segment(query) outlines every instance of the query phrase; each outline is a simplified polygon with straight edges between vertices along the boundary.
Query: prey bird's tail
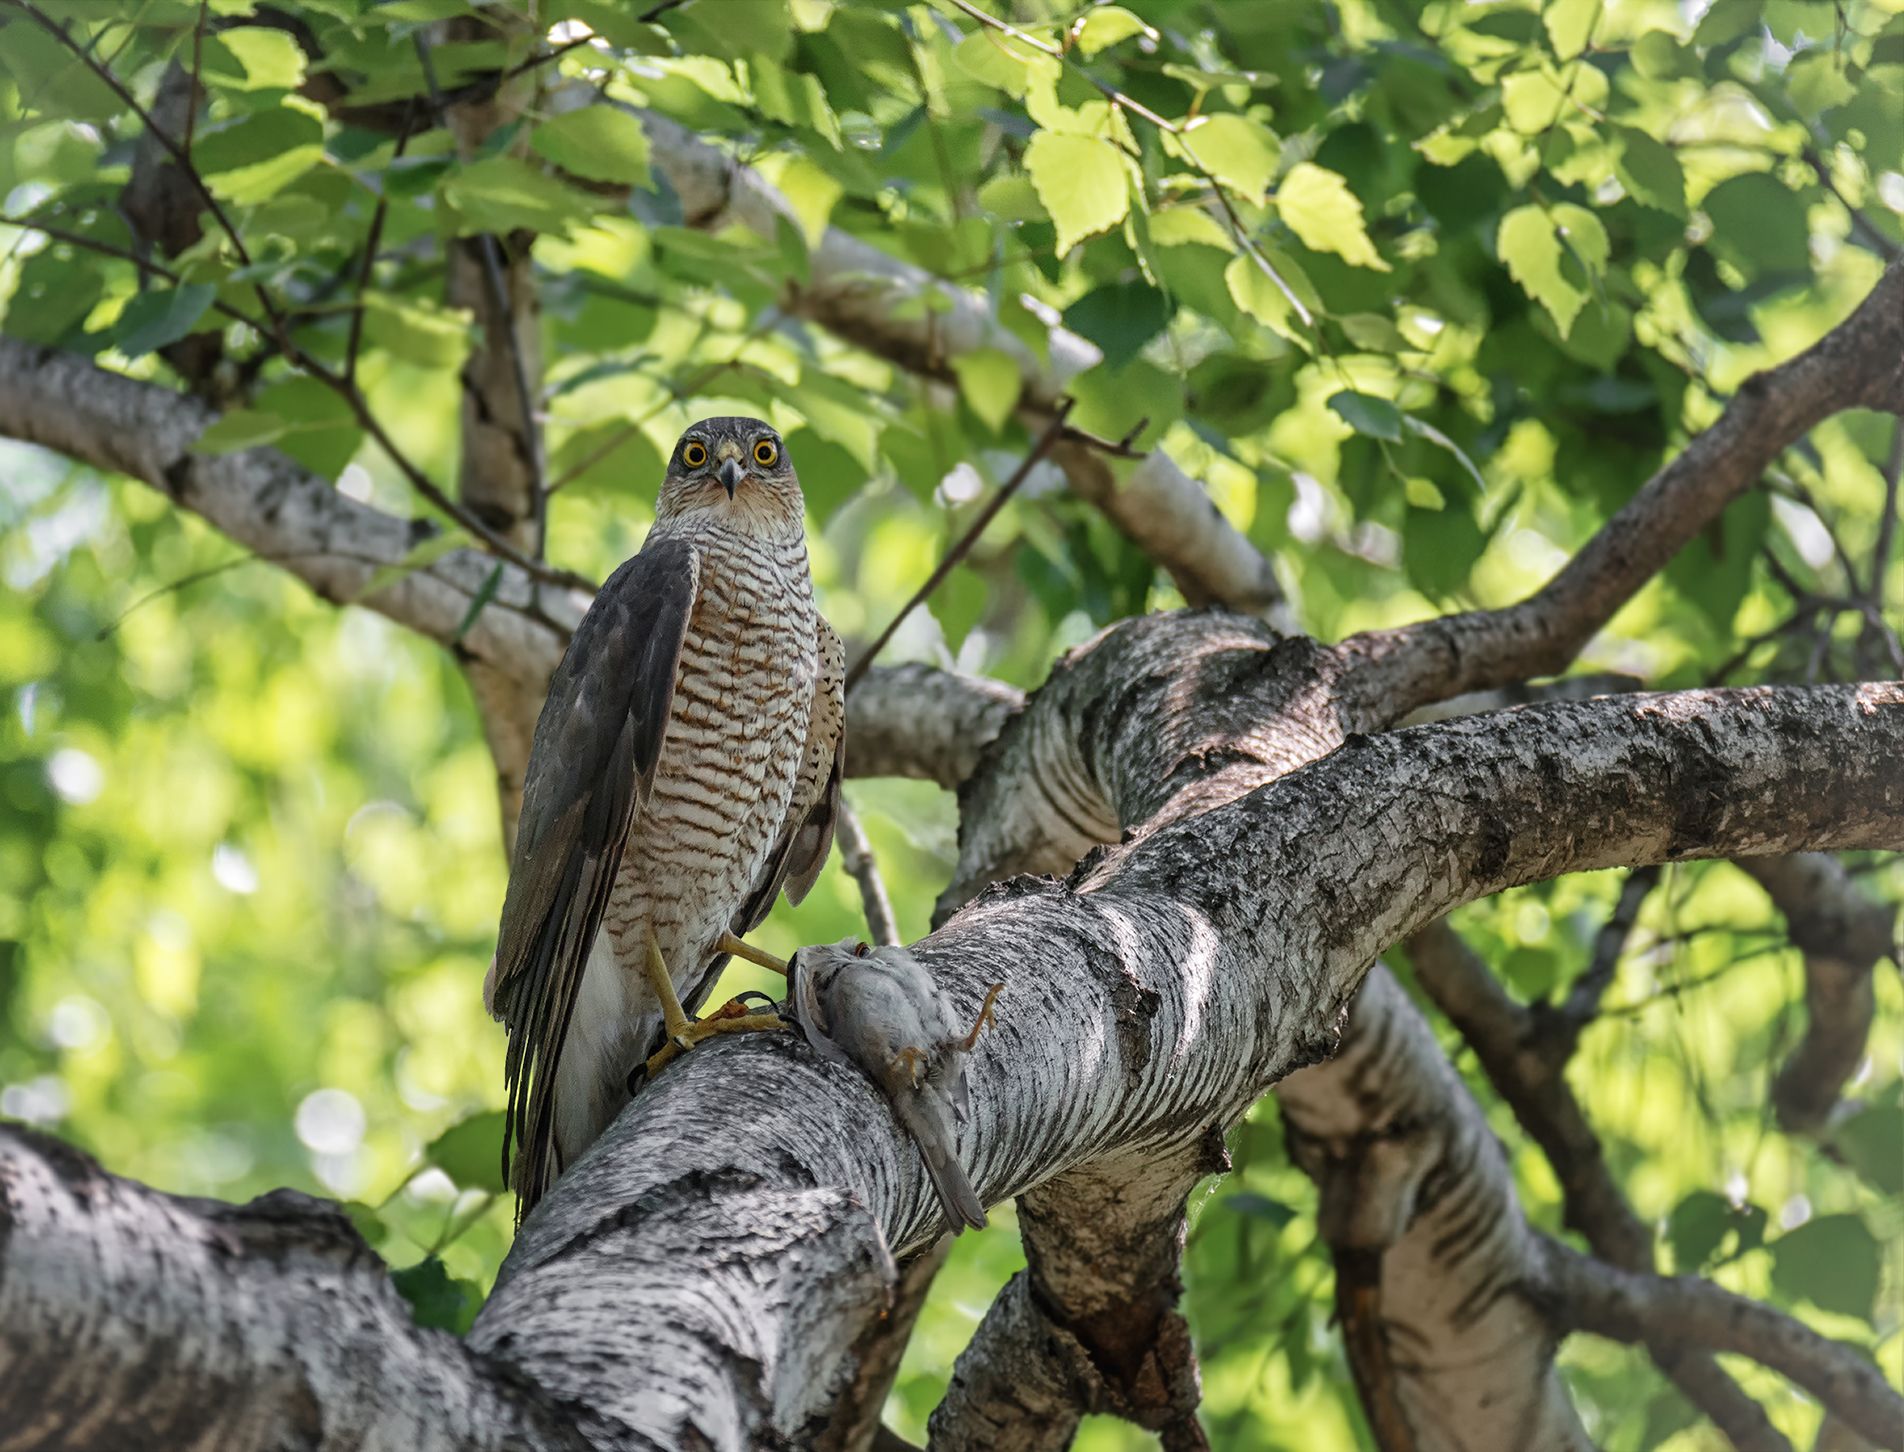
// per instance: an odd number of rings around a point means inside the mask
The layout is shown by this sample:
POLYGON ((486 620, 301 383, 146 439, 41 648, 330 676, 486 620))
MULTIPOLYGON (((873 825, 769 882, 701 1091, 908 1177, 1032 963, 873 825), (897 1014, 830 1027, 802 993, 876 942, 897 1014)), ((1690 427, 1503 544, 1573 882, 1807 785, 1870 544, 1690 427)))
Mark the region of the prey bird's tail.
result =
POLYGON ((894 1102, 895 1111, 920 1148, 924 1163, 950 1225, 955 1230, 964 1227, 983 1229, 988 1224, 984 1208, 957 1157, 955 1129, 948 1099, 935 1087, 929 1087, 920 1093, 899 1095, 894 1102))

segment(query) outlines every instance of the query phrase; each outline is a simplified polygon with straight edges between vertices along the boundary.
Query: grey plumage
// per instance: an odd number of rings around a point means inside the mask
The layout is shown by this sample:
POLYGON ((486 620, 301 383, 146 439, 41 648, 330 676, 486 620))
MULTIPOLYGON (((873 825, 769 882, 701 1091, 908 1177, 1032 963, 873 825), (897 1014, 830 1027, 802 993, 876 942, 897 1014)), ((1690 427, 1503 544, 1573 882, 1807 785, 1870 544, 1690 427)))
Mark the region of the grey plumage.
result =
POLYGON ((715 418, 693 425, 676 445, 643 549, 611 576, 585 616, 554 676, 533 741, 498 945, 485 999, 508 1027, 506 1157, 524 1215, 625 1103, 627 1075, 665 1041, 662 1007, 645 972, 651 932, 684 1010, 697 1011, 726 960, 715 948, 723 932, 743 933, 763 921, 783 887, 797 902, 825 864, 837 805, 844 714, 840 642, 812 603, 800 485, 776 432, 757 419, 715 418))
POLYGON ((917 1144, 951 1228, 986 1226, 985 1211, 957 1157, 956 1128, 966 1117, 968 1099, 963 1059, 972 1039, 954 1019, 950 1005, 918 959, 901 947, 868 948, 849 939, 834 945, 802 948, 796 959, 791 992, 795 1013, 805 1037, 824 1057, 852 1066, 874 1082, 891 1104, 896 1116, 917 1144))

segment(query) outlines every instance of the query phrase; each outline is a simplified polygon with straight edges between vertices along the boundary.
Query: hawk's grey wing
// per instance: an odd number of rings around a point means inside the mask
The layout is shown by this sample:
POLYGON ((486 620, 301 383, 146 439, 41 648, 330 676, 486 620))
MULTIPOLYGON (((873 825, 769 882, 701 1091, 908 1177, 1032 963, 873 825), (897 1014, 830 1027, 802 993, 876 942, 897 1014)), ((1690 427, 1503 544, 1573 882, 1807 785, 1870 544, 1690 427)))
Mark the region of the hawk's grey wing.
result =
POLYGON ((820 662, 801 767, 790 804, 772 853, 755 885, 735 916, 731 931, 743 936, 764 921, 783 887, 795 904, 803 900, 825 865, 837 822, 844 763, 844 649, 838 637, 824 617, 816 616, 820 662))
POLYGON ((514 1144, 521 1214, 531 1208, 557 1172, 553 1153, 555 1072, 591 947, 596 938, 632 824, 651 793, 669 718, 680 656, 697 592, 698 562, 691 545, 665 538, 651 542, 609 577, 580 623, 554 675, 534 734, 498 942, 493 1009, 509 1028, 505 1067, 508 1100, 503 1152, 506 1175, 514 1144))

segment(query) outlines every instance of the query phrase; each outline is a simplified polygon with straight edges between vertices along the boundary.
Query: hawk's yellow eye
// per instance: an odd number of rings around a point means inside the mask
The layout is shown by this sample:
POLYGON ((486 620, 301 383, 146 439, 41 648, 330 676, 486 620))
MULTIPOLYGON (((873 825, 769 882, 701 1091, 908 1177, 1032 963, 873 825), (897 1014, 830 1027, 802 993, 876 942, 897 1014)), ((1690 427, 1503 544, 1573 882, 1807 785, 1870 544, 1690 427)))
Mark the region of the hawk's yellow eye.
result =
POLYGON ((683 461, 689 468, 699 468, 707 462, 709 456, 707 448, 698 441, 688 443, 683 452, 683 461))
POLYGON ((772 441, 764 439, 756 443, 753 451, 756 462, 763 467, 771 467, 777 462, 778 452, 772 441))

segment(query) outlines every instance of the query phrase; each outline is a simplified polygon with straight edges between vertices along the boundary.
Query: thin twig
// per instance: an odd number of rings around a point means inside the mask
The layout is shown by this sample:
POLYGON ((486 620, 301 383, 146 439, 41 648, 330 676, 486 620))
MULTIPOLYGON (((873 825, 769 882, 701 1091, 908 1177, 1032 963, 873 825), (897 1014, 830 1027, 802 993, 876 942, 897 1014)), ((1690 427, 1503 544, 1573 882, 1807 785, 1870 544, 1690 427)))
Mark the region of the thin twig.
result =
POLYGON ((858 887, 870 937, 877 946, 896 946, 900 940, 894 911, 868 838, 849 802, 842 796, 836 817, 835 834, 843 865, 858 887))
MULTIPOLYGON (((350 322, 343 375, 347 382, 355 387, 357 366, 366 314, 365 299, 369 289, 388 210, 388 176, 379 193, 367 234, 358 280, 356 301, 350 322)), ((414 108, 406 110, 402 126, 396 140, 392 158, 393 163, 404 156, 413 128, 414 108)))
POLYGON ((202 45, 208 16, 209 0, 200 0, 198 16, 194 28, 188 105, 181 145, 185 153, 189 156, 193 142, 196 118, 201 93, 202 45))
POLYGON ((1583 1029, 1595 1018, 1646 899, 1660 879, 1660 868, 1648 867, 1632 871, 1627 877, 1613 911, 1597 934, 1590 962, 1575 981, 1565 1000, 1542 1015, 1552 1027, 1561 1060, 1570 1056, 1583 1029))
POLYGON ((974 545, 987 526, 1021 485, 1034 467, 1060 439, 1074 401, 1068 397, 1060 400, 1052 419, 1012 476, 996 491, 928 577, 847 672, 844 689, 850 691, 911 612, 931 596, 974 545))

